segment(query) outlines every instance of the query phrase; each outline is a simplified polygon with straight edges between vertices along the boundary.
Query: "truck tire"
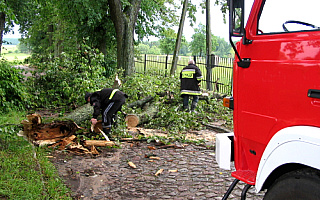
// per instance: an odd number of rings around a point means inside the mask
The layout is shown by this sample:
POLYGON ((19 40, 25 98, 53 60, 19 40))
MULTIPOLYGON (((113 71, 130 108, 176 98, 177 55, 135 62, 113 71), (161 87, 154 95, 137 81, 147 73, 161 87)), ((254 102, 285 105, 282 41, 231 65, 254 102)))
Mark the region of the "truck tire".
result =
POLYGON ((320 200, 320 174, 318 171, 311 169, 304 169, 300 170, 294 171, 283 175, 272 184, 265 195, 264 200, 320 200))

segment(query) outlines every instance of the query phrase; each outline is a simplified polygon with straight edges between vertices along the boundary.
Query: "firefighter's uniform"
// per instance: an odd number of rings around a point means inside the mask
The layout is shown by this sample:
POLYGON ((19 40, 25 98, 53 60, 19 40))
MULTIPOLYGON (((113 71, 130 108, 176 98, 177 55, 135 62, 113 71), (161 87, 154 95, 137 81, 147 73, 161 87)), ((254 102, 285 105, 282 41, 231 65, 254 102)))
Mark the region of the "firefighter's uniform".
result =
POLYGON ((200 83, 202 79, 202 75, 201 71, 194 63, 189 61, 189 65, 182 69, 182 70, 180 74, 181 86, 181 95, 183 98, 183 108, 187 111, 189 107, 188 104, 189 100, 189 96, 193 96, 193 100, 191 106, 191 111, 194 111, 198 101, 201 94, 200 87, 200 83))
POLYGON ((94 107, 93 118, 97 119, 101 112, 102 116, 102 124, 103 132, 104 132, 109 135, 114 118, 115 119, 117 112, 121 110, 122 106, 125 102, 125 101, 128 96, 120 90, 116 89, 108 88, 106 88, 99 91, 93 92, 95 93, 86 94, 86 100, 88 95, 90 98, 90 104, 94 107))

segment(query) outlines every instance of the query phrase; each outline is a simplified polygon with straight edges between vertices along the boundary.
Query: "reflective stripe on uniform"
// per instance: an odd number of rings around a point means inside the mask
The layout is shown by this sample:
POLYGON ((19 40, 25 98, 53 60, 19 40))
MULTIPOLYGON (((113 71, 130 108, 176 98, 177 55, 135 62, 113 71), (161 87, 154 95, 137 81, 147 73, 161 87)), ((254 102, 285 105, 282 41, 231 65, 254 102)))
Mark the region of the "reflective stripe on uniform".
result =
POLYGON ((181 94, 195 95, 201 95, 201 91, 197 91, 187 90, 181 90, 181 94))
POLYGON ((109 98, 109 100, 111 100, 116 92, 120 90, 118 89, 114 89, 111 94, 109 98))
POLYGON ((196 77, 198 81, 199 79, 199 81, 202 80, 203 77, 201 75, 200 77, 196 77))
POLYGON ((182 78, 193 78, 194 73, 195 75, 195 70, 193 69, 186 69, 181 72, 182 76, 182 78))

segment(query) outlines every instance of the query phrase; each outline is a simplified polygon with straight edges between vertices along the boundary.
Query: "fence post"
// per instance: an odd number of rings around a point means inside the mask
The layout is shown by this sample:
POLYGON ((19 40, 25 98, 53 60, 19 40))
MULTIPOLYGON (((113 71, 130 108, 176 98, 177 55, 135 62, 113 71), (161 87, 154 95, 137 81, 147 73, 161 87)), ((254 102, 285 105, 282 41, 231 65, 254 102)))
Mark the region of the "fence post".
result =
POLYGON ((214 54, 210 54, 212 55, 207 55, 206 64, 206 82, 207 90, 212 91, 213 87, 212 89, 212 71, 213 65, 211 65, 215 63, 211 62, 214 60, 214 54))
POLYGON ((146 75, 146 69, 147 65, 146 67, 147 63, 146 64, 147 60, 147 54, 145 54, 144 67, 144 72, 146 75))
POLYGON ((168 55, 166 55, 165 69, 165 77, 167 77, 168 61, 168 55))

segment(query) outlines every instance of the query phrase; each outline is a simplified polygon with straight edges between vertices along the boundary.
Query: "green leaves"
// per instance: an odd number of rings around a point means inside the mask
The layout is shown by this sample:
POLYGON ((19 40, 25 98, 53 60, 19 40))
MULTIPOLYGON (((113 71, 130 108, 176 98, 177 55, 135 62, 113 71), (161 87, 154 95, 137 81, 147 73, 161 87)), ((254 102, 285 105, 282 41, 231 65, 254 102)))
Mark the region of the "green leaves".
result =
POLYGON ((203 127, 203 123, 210 123, 220 119, 227 121, 227 126, 232 127, 232 112, 227 109, 228 108, 223 107, 222 102, 215 99, 209 99, 209 105, 206 101, 200 100, 196 109, 198 114, 182 111, 182 99, 180 96, 180 82, 178 77, 172 77, 154 76, 150 74, 135 74, 128 78, 123 86, 122 90, 128 94, 129 98, 124 106, 124 112, 138 114, 146 112, 145 110, 140 108, 126 108, 126 105, 150 95, 155 96, 154 101, 147 106, 150 107, 154 107, 157 112, 155 116, 144 116, 148 122, 142 126, 146 128, 163 130, 167 132, 169 136, 179 136, 179 134, 187 132, 191 130, 201 130, 203 127), (167 93, 167 95, 163 96, 157 95, 160 93, 167 93))
POLYGON ((13 67, 15 64, 7 62, 8 61, 2 60, 0 62, 0 112, 7 112, 14 109, 22 110, 26 107, 28 106, 29 95, 27 93, 27 89, 23 83, 23 79, 22 70, 13 67))
POLYGON ((36 100, 34 101, 34 106, 39 107, 46 107, 75 106, 83 104, 83 95, 88 91, 94 91, 108 86, 112 84, 110 79, 108 80, 104 75, 108 74, 108 77, 114 73, 114 68, 111 66, 106 74, 106 65, 108 65, 105 60, 104 56, 95 49, 91 49, 88 45, 83 45, 76 54, 70 54, 64 53, 58 58, 47 59, 43 62, 44 58, 41 56, 38 57, 34 56, 31 60, 32 64, 38 67, 39 71, 38 72, 43 74, 38 78, 33 77, 28 81, 30 92, 36 100))

